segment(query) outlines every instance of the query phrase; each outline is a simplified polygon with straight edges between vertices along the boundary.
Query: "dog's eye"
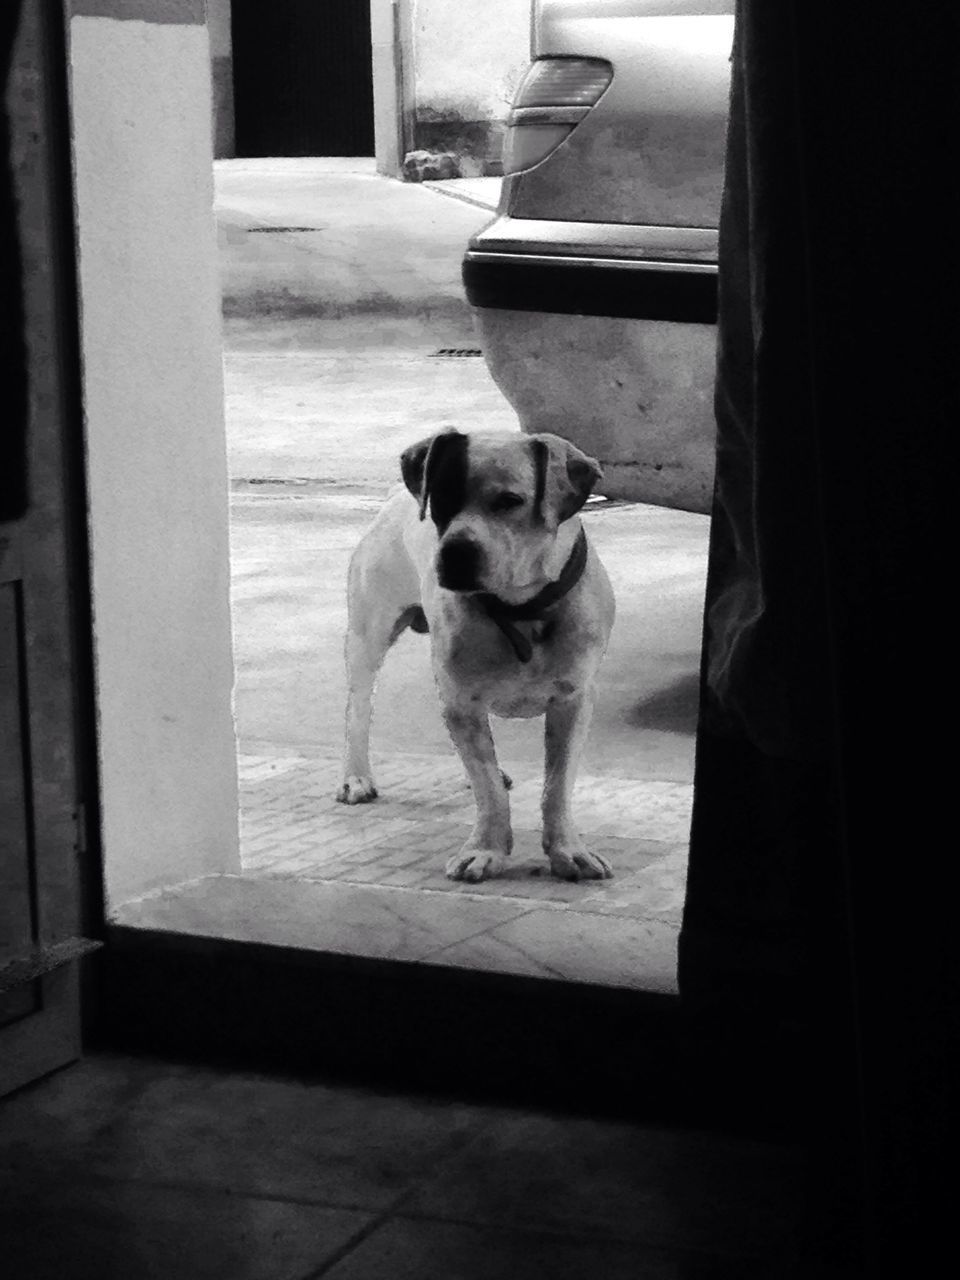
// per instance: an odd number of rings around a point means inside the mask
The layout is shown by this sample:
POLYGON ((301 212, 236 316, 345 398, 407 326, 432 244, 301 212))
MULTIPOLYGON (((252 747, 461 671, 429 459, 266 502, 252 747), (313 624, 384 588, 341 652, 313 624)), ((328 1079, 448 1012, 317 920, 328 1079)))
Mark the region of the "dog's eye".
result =
POLYGON ((491 500, 489 505, 491 510, 495 512, 506 511, 523 505, 525 500, 522 495, 508 491, 504 491, 494 496, 491 500))

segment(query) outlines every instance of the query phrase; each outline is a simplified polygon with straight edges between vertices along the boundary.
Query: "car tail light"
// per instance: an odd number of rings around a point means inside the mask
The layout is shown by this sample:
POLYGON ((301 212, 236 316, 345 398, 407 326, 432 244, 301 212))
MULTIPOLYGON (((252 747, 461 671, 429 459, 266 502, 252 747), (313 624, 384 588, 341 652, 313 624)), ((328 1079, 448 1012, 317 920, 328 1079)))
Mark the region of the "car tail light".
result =
POLYGON ((572 131, 604 93, 613 77, 613 69, 610 63, 600 59, 569 57, 547 57, 533 61, 518 90, 508 122, 503 164, 504 174, 515 173, 530 168, 547 157, 572 131))
POLYGON ((600 59, 568 57, 550 57, 535 60, 530 66, 519 88, 514 105, 516 109, 547 106, 570 106, 592 107, 611 82, 613 72, 610 63, 600 59))

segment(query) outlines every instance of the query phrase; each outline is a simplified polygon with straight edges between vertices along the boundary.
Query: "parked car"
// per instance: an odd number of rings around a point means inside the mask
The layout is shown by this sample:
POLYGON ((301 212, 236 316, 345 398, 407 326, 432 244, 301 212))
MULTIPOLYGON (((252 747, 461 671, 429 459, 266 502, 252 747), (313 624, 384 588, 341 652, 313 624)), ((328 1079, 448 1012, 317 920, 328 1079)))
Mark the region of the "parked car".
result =
POLYGON ((487 365, 528 431, 554 430, 600 459, 605 471, 602 491, 609 495, 702 512, 709 511, 714 467, 713 393, 717 275, 717 232, 723 174, 734 4, 687 0, 533 0, 531 63, 517 93, 508 122, 501 193, 496 219, 471 239, 462 267, 468 299, 476 310, 487 365))

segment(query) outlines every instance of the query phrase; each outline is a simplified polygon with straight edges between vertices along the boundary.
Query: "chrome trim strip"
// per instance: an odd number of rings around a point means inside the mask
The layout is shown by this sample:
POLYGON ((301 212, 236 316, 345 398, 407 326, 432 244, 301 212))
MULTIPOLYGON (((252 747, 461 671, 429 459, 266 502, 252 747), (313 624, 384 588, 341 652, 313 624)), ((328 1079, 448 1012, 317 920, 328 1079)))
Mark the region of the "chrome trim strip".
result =
POLYGON ((675 227, 515 218, 505 215, 499 215, 469 240, 470 252, 481 252, 590 257, 609 259, 639 259, 669 262, 679 260, 715 265, 718 257, 718 232, 715 228, 675 227))
POLYGON ((717 263, 683 261, 674 259, 653 259, 596 257, 573 254, 556 254, 552 255, 473 250, 469 248, 465 256, 467 261, 474 263, 504 264, 583 267, 595 267, 633 271, 661 271, 707 275, 717 275, 717 263))

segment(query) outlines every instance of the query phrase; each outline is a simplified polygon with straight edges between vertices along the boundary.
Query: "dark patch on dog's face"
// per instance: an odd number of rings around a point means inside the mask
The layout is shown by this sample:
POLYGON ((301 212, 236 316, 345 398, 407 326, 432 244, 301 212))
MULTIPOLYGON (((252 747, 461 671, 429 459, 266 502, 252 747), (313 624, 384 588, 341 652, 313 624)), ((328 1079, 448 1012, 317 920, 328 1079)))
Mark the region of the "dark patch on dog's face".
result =
POLYGON ((530 438, 528 444, 531 456, 534 481, 533 516, 534 521, 556 528, 581 510, 602 474, 599 464, 570 442, 551 433, 540 433, 530 438))
POLYGON ((450 433, 437 438, 427 457, 424 483, 429 496, 431 516, 441 536, 454 517, 462 511, 467 501, 468 450, 468 437, 460 433, 450 433))
POLYGON ((421 520, 428 502, 431 515, 441 534, 466 503, 467 457, 467 437, 462 433, 451 431, 438 434, 408 448, 402 453, 400 461, 402 478, 409 491, 421 504, 421 520))

